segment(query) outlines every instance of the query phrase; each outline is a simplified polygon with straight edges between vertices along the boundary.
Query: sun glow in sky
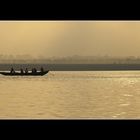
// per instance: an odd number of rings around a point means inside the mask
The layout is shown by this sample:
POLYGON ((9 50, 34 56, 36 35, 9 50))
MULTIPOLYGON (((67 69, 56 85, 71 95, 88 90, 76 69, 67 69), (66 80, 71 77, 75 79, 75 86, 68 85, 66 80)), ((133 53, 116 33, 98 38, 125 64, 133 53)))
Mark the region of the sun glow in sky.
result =
POLYGON ((101 56, 105 55, 114 56, 140 56, 140 22, 122 22, 124 21, 116 22, 93 21, 89 22, 84 21, 79 22, 73 21, 66 22, 64 21, 60 22, 56 21, 33 22, 27 21, 29 22, 18 22, 4 21, 0 23, 0 54, 10 54, 15 55, 28 54, 34 56, 41 56, 45 57, 58 56, 85 55, 97 55, 101 56))

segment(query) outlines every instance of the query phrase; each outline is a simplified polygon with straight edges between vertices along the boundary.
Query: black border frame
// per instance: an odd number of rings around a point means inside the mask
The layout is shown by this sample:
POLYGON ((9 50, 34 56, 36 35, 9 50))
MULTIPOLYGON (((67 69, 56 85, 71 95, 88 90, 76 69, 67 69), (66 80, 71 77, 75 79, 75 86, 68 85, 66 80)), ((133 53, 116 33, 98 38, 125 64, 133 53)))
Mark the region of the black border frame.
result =
MULTIPOLYGON (((28 119, 24 120, 20 119, 14 120, 1 119, 0 122, 1 130, 8 131, 14 131, 16 128, 16 132, 23 129, 25 133, 26 132, 33 132, 33 134, 38 133, 43 133, 45 132, 47 136, 51 130, 52 134, 54 131, 57 132, 61 132, 63 136, 64 133, 65 135, 65 131, 69 132, 69 134, 66 138, 70 136, 72 131, 73 132, 82 136, 82 135, 87 133, 98 137, 102 136, 101 132, 107 132, 107 134, 111 135, 112 131, 115 131, 118 135, 118 132, 122 132, 123 134, 126 129, 127 133, 132 133, 132 129, 133 130, 140 125, 140 121, 138 120, 117 120, 119 119, 111 120, 101 120, 96 119, 90 120, 86 119, 82 120, 83 119, 77 120, 69 120, 71 119, 66 120, 60 119, 62 120, 48 120, 50 119, 43 120, 39 119, 39 120, 32 119, 34 120, 28 119), (128 128, 129 130, 128 132, 127 130, 128 128)), ((3 14, 0 14, 0 20, 54 20, 52 21, 59 20, 140 20, 140 16, 138 12, 133 11, 125 11, 125 13, 119 12, 118 11, 112 12, 108 10, 106 12, 106 8, 101 11, 99 13, 96 7, 94 11, 89 8, 91 10, 85 11, 79 11, 76 14, 74 10, 73 12, 68 11, 70 12, 59 11, 59 9, 55 9, 58 12, 50 13, 50 9, 46 11, 42 11, 42 9, 39 13, 38 11, 34 12, 25 11, 19 12, 11 11, 6 13, 0 11, 3 14), (50 14, 45 14, 48 13, 50 14)))

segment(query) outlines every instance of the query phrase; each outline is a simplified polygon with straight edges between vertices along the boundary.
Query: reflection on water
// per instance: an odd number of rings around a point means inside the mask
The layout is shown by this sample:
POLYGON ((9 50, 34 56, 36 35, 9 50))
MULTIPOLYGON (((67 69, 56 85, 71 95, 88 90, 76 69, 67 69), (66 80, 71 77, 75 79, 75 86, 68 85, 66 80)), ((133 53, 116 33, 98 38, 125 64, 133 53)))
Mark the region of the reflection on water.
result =
POLYGON ((140 118, 140 71, 111 71, 75 72, 70 71, 66 72, 55 72, 51 71, 46 76, 36 77, 33 76, 29 77, 12 77, 0 76, 0 118, 52 118, 50 119, 57 118, 105 118, 140 118))

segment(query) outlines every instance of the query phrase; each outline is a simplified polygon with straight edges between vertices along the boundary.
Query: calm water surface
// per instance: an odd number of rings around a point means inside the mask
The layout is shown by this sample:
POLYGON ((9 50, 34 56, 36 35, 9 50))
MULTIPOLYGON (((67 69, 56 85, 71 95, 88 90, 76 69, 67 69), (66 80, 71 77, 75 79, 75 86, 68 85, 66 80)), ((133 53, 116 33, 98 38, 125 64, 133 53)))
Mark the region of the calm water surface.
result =
POLYGON ((98 118, 113 118, 111 119, 120 118, 140 118, 140 71, 92 71, 86 71, 82 72, 76 71, 65 71, 57 72, 53 71, 48 73, 48 75, 40 77, 12 77, 0 76, 0 117, 5 119, 10 118, 23 118, 27 119, 38 118, 53 119, 57 118, 61 119, 65 118, 69 119, 76 118, 87 118, 91 119, 98 118))

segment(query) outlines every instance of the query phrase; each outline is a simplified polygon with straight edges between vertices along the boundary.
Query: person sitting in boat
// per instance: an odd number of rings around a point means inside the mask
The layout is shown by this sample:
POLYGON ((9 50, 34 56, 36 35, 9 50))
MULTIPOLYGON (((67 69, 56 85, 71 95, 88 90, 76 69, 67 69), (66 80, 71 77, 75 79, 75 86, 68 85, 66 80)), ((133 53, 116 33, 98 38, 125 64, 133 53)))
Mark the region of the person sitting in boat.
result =
POLYGON ((24 72, 22 68, 20 70, 22 75, 24 72))
POLYGON ((32 68, 32 73, 34 73, 34 68, 32 68))
POLYGON ((42 66, 40 70, 42 71, 40 72, 44 72, 44 70, 42 66))
POLYGON ((34 73, 38 72, 37 71, 36 67, 35 69, 34 67, 34 73))
POLYGON ((14 69, 13 68, 12 66, 10 73, 15 73, 14 69))
POLYGON ((26 75, 28 73, 28 69, 26 67, 25 71, 26 75))
POLYGON ((36 68, 33 68, 32 71, 32 73, 36 73, 37 72, 36 68))

